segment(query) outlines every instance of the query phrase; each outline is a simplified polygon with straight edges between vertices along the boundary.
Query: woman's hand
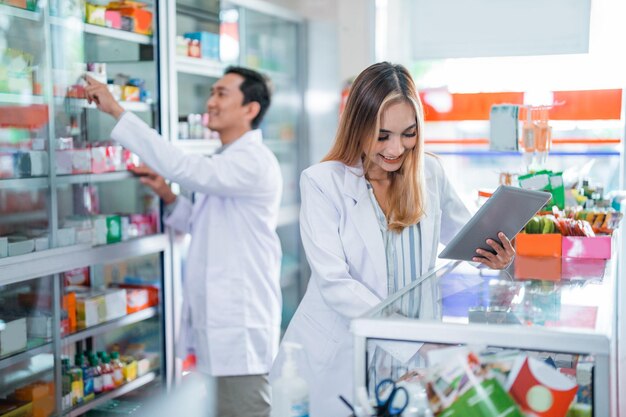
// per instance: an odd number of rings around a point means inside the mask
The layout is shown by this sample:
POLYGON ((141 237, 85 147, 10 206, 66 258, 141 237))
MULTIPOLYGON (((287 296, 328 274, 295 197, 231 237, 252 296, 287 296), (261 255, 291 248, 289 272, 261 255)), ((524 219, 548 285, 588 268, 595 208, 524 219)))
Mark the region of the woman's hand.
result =
POLYGON ((478 262, 492 269, 504 269, 510 265, 515 255, 515 250, 509 240, 504 233, 500 232, 498 236, 503 245, 491 239, 489 239, 485 242, 494 249, 495 254, 482 249, 477 249, 476 252, 479 256, 474 257, 473 261, 478 262))

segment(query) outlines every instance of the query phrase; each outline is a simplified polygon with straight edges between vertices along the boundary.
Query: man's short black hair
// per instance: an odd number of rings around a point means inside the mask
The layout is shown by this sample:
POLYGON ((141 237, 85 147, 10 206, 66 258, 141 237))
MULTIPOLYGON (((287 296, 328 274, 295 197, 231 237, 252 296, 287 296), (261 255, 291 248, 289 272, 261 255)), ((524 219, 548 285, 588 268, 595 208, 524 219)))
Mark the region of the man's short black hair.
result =
POLYGON ((260 110, 256 117, 251 121, 251 127, 254 129, 258 128, 271 102, 271 95, 269 83, 269 79, 260 73, 256 71, 247 68, 234 66, 230 66, 226 69, 224 74, 237 74, 244 78, 244 80, 240 86, 240 89, 244 96, 243 105, 247 104, 251 102, 258 102, 260 106, 260 110))

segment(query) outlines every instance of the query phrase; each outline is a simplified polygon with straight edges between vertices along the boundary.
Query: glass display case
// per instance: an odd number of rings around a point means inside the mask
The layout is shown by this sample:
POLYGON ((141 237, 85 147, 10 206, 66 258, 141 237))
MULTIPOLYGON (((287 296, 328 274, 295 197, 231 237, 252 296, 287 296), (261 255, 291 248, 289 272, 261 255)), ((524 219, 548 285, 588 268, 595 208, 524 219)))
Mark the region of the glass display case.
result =
POLYGON ((1 2, 0 9, 0 295, 0 410, 27 408, 36 415, 81 415, 98 404, 155 380, 167 380, 165 345, 169 342, 165 289, 169 284, 169 238, 160 231, 158 198, 127 169, 140 162, 137 157, 110 140, 109 134, 116 121, 85 100, 85 74, 105 84, 123 106, 160 131, 158 33, 156 25, 157 2, 119 6, 107 2, 63 0, 48 1, 1 2), (87 402, 86 383, 81 396, 71 385, 91 358, 79 356, 85 351, 104 352, 98 360, 120 370, 128 356, 149 357, 142 374, 118 384, 87 402), (118 261, 128 266, 111 273, 118 261), (68 385, 76 397, 68 402, 68 385), (151 299, 149 307, 138 301, 151 299))
POLYGON ((422 277, 385 301, 366 315, 351 322, 355 345, 355 393, 365 390, 370 398, 375 398, 375 391, 382 380, 389 378, 406 386, 411 395, 407 414, 411 408, 428 407, 437 415, 456 416, 486 406, 499 412, 510 406, 509 415, 518 415, 521 410, 547 416, 565 415, 569 408, 574 415, 615 416, 617 396, 616 317, 617 307, 615 303, 619 283, 615 260, 518 257, 506 271, 479 269, 466 262, 451 262, 422 277), (457 376, 459 384, 453 386, 452 382, 457 376))
POLYGON ((299 190, 300 173, 308 164, 306 150, 303 108, 304 93, 303 22, 297 15, 278 7, 261 2, 253 4, 247 2, 223 1, 221 16, 221 56, 224 64, 241 65, 255 69, 264 74, 270 79, 273 90, 272 103, 260 127, 263 132, 264 143, 275 153, 281 167, 284 186, 278 225, 278 233, 281 239, 283 254, 281 285, 283 290, 283 314, 282 327, 286 328, 306 288, 307 267, 300 241, 298 221, 300 201, 299 190))

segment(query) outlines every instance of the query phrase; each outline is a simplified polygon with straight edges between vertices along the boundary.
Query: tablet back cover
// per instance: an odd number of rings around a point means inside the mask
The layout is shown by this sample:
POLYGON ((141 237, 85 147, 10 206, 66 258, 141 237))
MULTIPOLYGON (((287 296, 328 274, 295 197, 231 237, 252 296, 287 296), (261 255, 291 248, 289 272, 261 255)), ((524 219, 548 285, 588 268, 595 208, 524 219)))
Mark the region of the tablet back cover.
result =
POLYGON ((493 249, 485 242, 489 237, 499 243, 498 232, 502 231, 511 240, 545 204, 551 197, 550 193, 538 191, 532 191, 510 186, 500 186, 444 249, 438 257, 441 258, 472 261, 473 257, 478 256, 475 249, 480 248, 493 252, 493 249))

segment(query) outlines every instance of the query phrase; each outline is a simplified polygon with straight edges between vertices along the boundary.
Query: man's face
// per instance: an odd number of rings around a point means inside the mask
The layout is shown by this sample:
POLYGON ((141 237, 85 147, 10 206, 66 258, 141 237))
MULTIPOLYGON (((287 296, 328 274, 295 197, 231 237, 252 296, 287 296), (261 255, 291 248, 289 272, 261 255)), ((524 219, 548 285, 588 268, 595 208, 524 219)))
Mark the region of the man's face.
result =
POLYGON ((221 78, 212 86, 211 95, 207 102, 207 109, 209 116, 209 129, 219 132, 225 131, 231 129, 245 127, 249 129, 251 120, 249 109, 249 104, 243 105, 244 97, 239 87, 243 83, 244 79, 241 75, 231 73, 225 75, 221 78))

